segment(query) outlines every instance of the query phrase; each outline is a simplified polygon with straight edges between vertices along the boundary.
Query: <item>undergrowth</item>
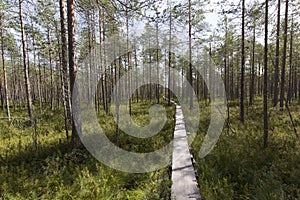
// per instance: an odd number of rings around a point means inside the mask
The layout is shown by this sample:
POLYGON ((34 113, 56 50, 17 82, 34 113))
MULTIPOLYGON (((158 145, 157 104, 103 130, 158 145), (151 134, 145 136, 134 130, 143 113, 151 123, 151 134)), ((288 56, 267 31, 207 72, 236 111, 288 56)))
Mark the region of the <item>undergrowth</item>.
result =
MULTIPOLYGON (((198 182, 203 199, 211 200, 212 199, 244 199, 267 200, 295 200, 300 198, 300 151, 299 137, 294 133, 292 124, 287 111, 280 111, 279 108, 271 108, 269 118, 270 126, 268 147, 263 149, 263 114, 262 103, 258 100, 254 106, 247 108, 247 113, 244 125, 239 120, 239 106, 234 106, 230 107, 230 129, 226 124, 220 138, 217 144, 211 153, 203 159, 199 159, 198 155, 204 136, 210 123, 210 114, 209 107, 202 110, 200 122, 200 128, 196 138, 193 143, 193 153, 196 160, 196 164, 195 168, 199 177, 198 182)), ((300 130, 299 111, 299 105, 292 105, 291 109, 297 130, 300 130)))
MULTIPOLYGON (((160 199, 169 199, 171 184, 169 167, 155 172, 140 174, 131 174, 114 170, 102 164, 90 155, 83 146, 74 149, 65 138, 63 119, 63 114, 61 110, 53 111, 45 109, 41 115, 36 112, 37 126, 32 126, 23 118, 13 120, 11 126, 4 120, 0 120, 0 199, 121 199, 147 199, 151 200, 160 199)), ((220 199, 289 200, 300 199, 300 151, 299 137, 295 134, 287 110, 281 111, 277 108, 270 108, 270 118, 269 143, 267 148, 263 148, 263 120, 261 100, 257 99, 254 106, 246 108, 246 124, 240 123, 238 102, 230 102, 230 128, 225 124, 222 134, 217 144, 211 153, 203 159, 198 158, 198 153, 210 122, 210 108, 206 106, 204 102, 200 102, 200 125, 192 146, 192 152, 196 160, 195 169, 198 175, 198 183, 203 200, 220 199)), ((102 110, 98 117, 100 124, 111 141, 125 150, 137 152, 150 152, 166 145, 172 140, 175 120, 174 121, 175 110, 173 106, 167 109, 168 120, 160 133, 154 137, 143 139, 131 137, 121 131, 117 136, 115 132, 115 122, 111 112, 107 117, 102 110)), ((149 113, 149 102, 134 103, 132 117, 137 124, 146 125, 150 122, 149 113)), ((300 105, 290 105, 296 128, 300 132, 300 105)), ((26 109, 11 113, 13 117, 26 116, 26 109)), ((188 126, 192 123, 192 116, 186 119, 188 126)), ((167 108, 165 100, 162 104, 167 108)), ((1 115, 6 115, 2 110, 1 115)))
MULTIPOLYGON (((73 148, 70 142, 66 141, 65 136, 63 118, 63 113, 61 110, 53 111, 47 109, 41 114, 36 113, 37 125, 32 127, 28 123, 26 119, 21 118, 13 120, 10 127, 6 120, 0 120, 0 199, 94 199, 113 200, 118 199, 122 200, 127 199, 169 199, 171 184, 170 177, 170 172, 168 167, 155 172, 140 174, 131 174, 118 171, 105 166, 92 157, 83 146, 77 148, 73 148)), ((171 139, 173 133, 175 108, 167 108, 168 119, 165 126, 158 136, 144 141, 135 141, 131 138, 128 139, 124 133, 120 133, 118 137, 118 141, 122 141, 118 145, 125 149, 136 151, 148 152, 157 149, 167 141, 171 139), (136 147, 130 146, 128 142, 134 142, 138 143, 136 147)), ((102 111, 99 116, 99 121, 108 136, 113 142, 116 138, 114 120, 112 116, 106 116, 102 111)), ((134 104, 133 110, 134 118, 137 122, 143 124, 147 119, 148 111, 150 107, 148 102, 144 103, 134 104)), ((26 109, 11 113, 13 117, 26 116, 26 109)), ((0 115, 5 116, 5 112, 3 110, 0 115)))

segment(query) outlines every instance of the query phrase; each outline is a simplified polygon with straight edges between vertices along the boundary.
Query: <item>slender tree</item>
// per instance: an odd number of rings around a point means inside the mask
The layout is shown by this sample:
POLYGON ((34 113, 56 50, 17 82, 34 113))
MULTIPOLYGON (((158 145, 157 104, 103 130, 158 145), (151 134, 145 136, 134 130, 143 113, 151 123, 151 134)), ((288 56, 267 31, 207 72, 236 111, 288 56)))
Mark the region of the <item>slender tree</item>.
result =
POLYGON ((275 70, 274 75, 275 75, 274 80, 274 93, 273 102, 273 106, 276 106, 278 103, 279 87, 278 89, 279 81, 279 65, 280 47, 280 22, 281 4, 281 0, 278 0, 277 9, 277 23, 276 40, 276 54, 274 70, 275 70))
POLYGON ((255 82, 255 55, 256 39, 256 25, 255 23, 257 22, 254 22, 253 33, 252 50, 252 57, 251 74, 251 78, 250 93, 250 97, 249 101, 250 105, 253 105, 254 98, 255 82))
POLYGON ((60 5, 60 12, 61 32, 61 42, 62 70, 62 75, 63 93, 63 97, 65 118, 65 122, 66 136, 68 140, 69 136, 68 131, 71 124, 71 118, 72 120, 71 112, 71 108, 69 92, 69 85, 68 70, 67 47, 66 28, 66 23, 65 0, 61 0, 59 1, 60 5))
POLYGON ((245 89, 245 54, 245 0, 242 0, 242 52, 241 75, 241 88, 240 105, 240 119, 244 124, 244 107, 245 89))
POLYGON ((3 70, 4 84, 4 91, 6 106, 7 115, 9 123, 11 120, 10 110, 9 99, 8 89, 7 78, 7 73, 4 52, 4 44, 3 27, 3 15, 4 14, 0 13, 0 37, 1 41, 2 59, 3 70))
POLYGON ((266 0, 265 3, 265 36, 264 41, 265 39, 264 54, 264 92, 263 96, 264 118, 264 147, 267 147, 268 141, 268 131, 269 127, 268 122, 268 24, 268 15, 269 7, 268 0, 266 0))
MULTIPOLYGON (((193 78, 192 61, 192 20, 191 16, 192 14, 191 4, 191 0, 188 0, 188 8, 189 12, 188 16, 189 16, 188 22, 189 36, 189 77, 190 85, 193 86, 193 78)), ((192 90, 189 91, 190 101, 190 109, 194 108, 193 107, 193 95, 192 90)))
POLYGON ((51 50, 52 46, 51 47, 52 43, 50 35, 50 29, 48 26, 47 31, 47 36, 49 48, 48 55, 49 53, 49 59, 50 75, 50 107, 52 111, 54 108, 54 76, 53 67, 52 52, 52 48, 51 50))
POLYGON ((159 83, 160 79, 160 73, 159 66, 160 68, 159 54, 160 50, 159 52, 159 13, 157 9, 158 8, 154 8, 156 9, 156 57, 157 73, 157 78, 156 89, 157 103, 160 104, 160 87, 159 83))
POLYGON ((81 125, 79 121, 78 121, 80 113, 79 112, 80 107, 78 86, 75 81, 76 79, 77 72, 76 55, 76 38, 75 19, 74 0, 67 0, 67 7, 68 29, 68 33, 69 55, 69 70, 70 82, 71 94, 72 98, 71 99, 73 116, 72 123, 72 138, 74 142, 78 142, 79 137, 78 133, 82 132, 81 131, 81 125), (76 117, 77 121, 75 122, 74 118, 75 119, 76 117))
POLYGON ((25 32, 23 18, 23 13, 22 6, 23 0, 19 0, 19 15, 21 30, 22 39, 23 57, 23 64, 24 70, 25 82, 27 101, 28 114, 31 124, 33 124, 33 109, 31 95, 31 87, 29 75, 29 68, 27 62, 27 43, 25 37, 25 32))
POLYGON ((256 51, 257 53, 256 44, 256 33, 258 24, 257 21, 258 20, 260 16, 260 12, 257 6, 256 2, 253 7, 253 9, 251 13, 251 17, 253 21, 252 31, 253 31, 252 48, 252 52, 251 71, 251 76, 250 89, 250 93, 249 104, 253 106, 255 94, 255 79, 257 75, 256 68, 256 51))
POLYGON ((290 1, 286 0, 286 7, 285 16, 284 33, 284 39, 283 50, 282 63, 281 80, 280 100, 280 107, 282 110, 284 106, 285 94, 285 79, 286 63, 287 45, 287 40, 288 22, 288 10, 289 2, 290 1))
POLYGON ((293 56, 293 33, 294 35, 293 30, 293 22, 294 24, 293 20, 295 19, 292 18, 290 34, 290 42, 289 59, 289 80, 288 95, 287 102, 290 103, 293 95, 293 80, 295 77, 294 78, 294 73, 293 58, 292 60, 293 56))
POLYGON ((172 58, 172 50, 171 52, 172 46, 172 12, 171 5, 169 5, 169 13, 170 11, 169 16, 169 41, 168 58, 168 106, 171 106, 171 89, 170 91, 171 83, 171 70, 172 60, 171 62, 172 58))

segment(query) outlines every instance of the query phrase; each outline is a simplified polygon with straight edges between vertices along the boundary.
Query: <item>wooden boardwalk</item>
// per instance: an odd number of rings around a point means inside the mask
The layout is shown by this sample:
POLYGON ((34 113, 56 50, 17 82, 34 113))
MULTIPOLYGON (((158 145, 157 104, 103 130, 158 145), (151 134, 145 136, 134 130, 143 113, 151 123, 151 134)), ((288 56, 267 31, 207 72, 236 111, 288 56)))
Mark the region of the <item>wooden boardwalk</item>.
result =
POLYGON ((193 165, 192 162, 187 139, 187 135, 182 111, 181 107, 175 103, 176 107, 176 124, 174 134, 174 144, 172 160, 172 199, 182 200, 186 200, 193 199, 200 200, 201 198, 200 193, 198 187, 193 165))

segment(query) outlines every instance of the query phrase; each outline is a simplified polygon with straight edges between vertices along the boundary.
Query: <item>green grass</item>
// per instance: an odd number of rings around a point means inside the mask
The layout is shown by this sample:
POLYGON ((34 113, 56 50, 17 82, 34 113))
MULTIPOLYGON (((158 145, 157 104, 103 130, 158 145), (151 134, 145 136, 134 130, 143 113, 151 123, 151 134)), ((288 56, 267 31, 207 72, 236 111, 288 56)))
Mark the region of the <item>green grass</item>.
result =
MULTIPOLYGON (((200 126, 197 136, 193 143, 193 153, 196 160, 196 170, 199 176, 198 182, 203 199, 246 199, 269 200, 275 199, 290 200, 300 199, 300 148, 299 139, 295 134, 290 120, 287 111, 282 112, 275 108, 270 108, 270 117, 269 146, 265 150, 263 147, 263 110, 261 101, 257 101, 253 107, 247 108, 246 120, 245 124, 240 123, 239 118, 239 106, 234 106, 230 108, 231 124, 231 130, 225 127, 221 136, 213 151, 209 155, 203 159, 198 158, 198 152, 210 122, 210 117, 209 108, 205 108, 201 113, 200 126)), ((299 111, 300 105, 292 105, 291 109, 294 120, 298 130, 300 130, 299 111)))
MULTIPOLYGON (((160 133, 152 137, 144 139, 139 138, 128 135, 121 130, 118 136, 115 134, 116 128, 116 124, 114 118, 111 114, 105 117, 104 112, 100 112, 99 120, 102 128, 105 132, 108 138, 117 145, 121 148, 128 151, 141 152, 145 153, 146 152, 151 152, 161 148, 170 143, 172 139, 175 125, 175 106, 168 107, 166 101, 163 101, 162 104, 165 107, 167 115, 167 121, 160 133)), ((150 121, 149 112, 150 107, 149 102, 141 102, 139 103, 133 104, 132 109, 132 118, 135 123, 142 126, 148 125, 150 121)), ((158 123, 155 120, 154 123, 158 123)))
MULTIPOLYGON (((61 110, 55 111, 45 110, 43 114, 38 114, 37 127, 30 127, 25 119, 14 119, 10 127, 5 119, 0 121, 0 199, 134 199, 138 200, 143 199, 169 199, 171 183, 169 167, 155 172, 142 174, 129 174, 112 169, 100 163, 89 154, 83 146, 74 149, 65 138, 63 119, 63 114, 61 110), (33 143, 36 138, 37 146, 33 143)), ((210 109, 200 102, 200 126, 192 146, 192 152, 196 160, 195 169, 199 177, 198 182, 203 199, 222 199, 293 200, 300 198, 300 148, 299 139, 294 132, 287 111, 282 112, 276 108, 270 108, 270 135, 268 148, 263 149, 263 123, 262 104, 259 98, 253 107, 246 108, 246 124, 240 123, 238 102, 230 102, 231 129, 225 127, 217 145, 209 155, 203 159, 198 158, 198 153, 210 122, 210 109)), ((144 140, 129 136, 121 131, 117 137, 115 133, 115 121, 111 114, 107 116, 101 111, 98 116, 99 122, 110 140, 125 150, 137 152, 149 152, 160 148, 171 141, 173 135, 175 110, 173 106, 167 109, 168 120, 163 129, 158 135, 144 140)), ((150 121, 149 114, 150 102, 133 103, 133 120, 140 125, 147 125, 150 121)), ((291 105, 292 115, 298 130, 300 130, 300 105, 291 105)), ((26 116, 26 109, 11 113, 15 117, 26 116)), ((193 125, 193 116, 186 118, 188 131, 193 125)), ((5 116, 5 112, 1 111, 1 116, 5 116)), ((168 104, 163 100, 163 106, 168 104)))
MULTIPOLYGON (((37 116, 38 120, 36 129, 29 126, 25 119, 14 120, 11 126, 4 120, 0 120, 0 199, 101 199, 105 200, 112 199, 168 199, 170 195, 170 189, 171 185, 169 168, 165 168, 155 172, 140 174, 131 174, 118 171, 105 166, 92 157, 82 146, 75 149, 66 141, 64 132, 63 111, 55 111, 45 110, 43 114, 37 116), (33 145, 36 137, 37 145, 33 145)), ((175 109, 173 108, 167 108, 168 120, 163 130, 155 137, 144 140, 139 140, 135 138, 128 138, 124 133, 120 132, 118 139, 115 135, 115 125, 113 117, 104 115, 101 111, 99 116, 99 120, 108 137, 113 141, 119 140, 118 145, 124 149, 141 152, 149 152, 162 146, 171 139, 173 133, 175 109), (136 145, 128 145, 132 143, 136 145)), ((147 124, 148 116, 149 103, 144 103, 134 104, 133 109, 133 117, 136 122, 142 124, 147 124)), ((13 117, 26 116, 26 109, 11 113, 13 117)), ((5 116, 5 112, 1 112, 1 116, 5 116)))

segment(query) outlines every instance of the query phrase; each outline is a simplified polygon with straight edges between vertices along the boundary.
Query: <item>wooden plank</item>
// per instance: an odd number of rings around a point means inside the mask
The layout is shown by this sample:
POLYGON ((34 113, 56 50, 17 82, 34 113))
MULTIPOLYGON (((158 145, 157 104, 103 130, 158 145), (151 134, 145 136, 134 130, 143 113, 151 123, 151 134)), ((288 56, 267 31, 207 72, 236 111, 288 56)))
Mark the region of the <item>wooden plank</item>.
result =
POLYGON ((191 155, 189 149, 186 130, 183 115, 182 110, 180 106, 176 104, 176 124, 174 134, 174 144, 172 160, 172 199, 183 200, 192 199, 201 200, 200 192, 199 191, 193 165, 191 159, 191 155))

